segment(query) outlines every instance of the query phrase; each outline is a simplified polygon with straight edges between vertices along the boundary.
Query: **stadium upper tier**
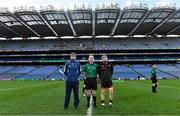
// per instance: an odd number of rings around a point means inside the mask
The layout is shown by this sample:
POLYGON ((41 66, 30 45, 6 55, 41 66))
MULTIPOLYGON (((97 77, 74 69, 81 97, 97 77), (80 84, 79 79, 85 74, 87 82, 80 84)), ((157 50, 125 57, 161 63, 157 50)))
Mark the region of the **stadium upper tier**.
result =
POLYGON ((116 38, 112 39, 102 38, 96 39, 88 38, 90 39, 85 38, 87 39, 62 39, 54 39, 44 40, 40 39, 36 40, 13 40, 15 41, 9 40, 4 40, 0 42, 0 51, 41 51, 60 50, 72 50, 76 51, 81 50, 92 50, 96 51, 101 50, 133 50, 142 49, 140 50, 147 49, 180 49, 180 39, 178 38, 116 38))
POLYGON ((175 7, 157 7, 150 9, 146 7, 138 6, 127 7, 123 9, 119 7, 102 7, 94 9, 88 8, 76 8, 72 10, 66 10, 64 9, 58 10, 51 6, 51 7, 44 8, 39 11, 33 8, 19 8, 11 12, 5 9, 0 9, 0 37, 8 38, 23 37, 21 38, 36 37, 41 37, 39 38, 48 37, 53 37, 72 36, 76 37, 83 36, 94 36, 105 35, 109 36, 122 35, 129 35, 127 36, 136 35, 180 35, 180 9, 176 9, 175 7))

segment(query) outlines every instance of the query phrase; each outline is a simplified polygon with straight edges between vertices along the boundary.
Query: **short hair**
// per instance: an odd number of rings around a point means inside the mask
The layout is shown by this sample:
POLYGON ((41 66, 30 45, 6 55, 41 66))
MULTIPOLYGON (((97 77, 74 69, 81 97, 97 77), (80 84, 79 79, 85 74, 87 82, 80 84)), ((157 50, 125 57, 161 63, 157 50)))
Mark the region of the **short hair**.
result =
POLYGON ((107 57, 107 55, 106 54, 102 54, 101 59, 103 57, 107 57))
POLYGON ((94 56, 94 54, 90 53, 89 56, 94 56))
POLYGON ((69 55, 71 56, 75 56, 76 57, 78 55, 74 52, 73 52, 69 55))

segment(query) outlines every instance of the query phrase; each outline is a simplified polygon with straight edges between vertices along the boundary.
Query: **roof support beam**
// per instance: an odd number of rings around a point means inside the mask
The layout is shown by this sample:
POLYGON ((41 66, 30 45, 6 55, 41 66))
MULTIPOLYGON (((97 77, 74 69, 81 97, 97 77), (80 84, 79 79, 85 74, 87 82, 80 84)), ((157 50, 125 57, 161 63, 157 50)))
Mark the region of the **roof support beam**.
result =
POLYGON ((73 26, 72 21, 71 19, 70 21, 70 18, 66 10, 65 14, 69 23, 73 33, 76 38, 77 36, 77 34, 73 26))
POLYGON ((178 29, 180 29, 180 25, 178 26, 172 30, 167 33, 166 35, 170 35, 170 34, 178 29))
POLYGON ((2 34, 0 34, 0 36, 5 37, 3 38, 7 38, 8 37, 2 34))
POLYGON ((148 11, 140 21, 136 26, 128 35, 128 36, 133 35, 133 34, 139 27, 144 21, 147 17, 151 11, 148 11))
POLYGON ((2 23, 0 23, 0 25, 6 28, 10 31, 14 33, 23 38, 23 36, 10 28, 4 24, 2 23))
POLYGON ((155 28, 150 32, 148 33, 149 35, 156 31, 159 27, 166 23, 169 19, 175 15, 178 11, 176 11, 173 13, 162 22, 155 28))
POLYGON ((57 38, 58 36, 58 35, 50 25, 43 17, 40 13, 38 13, 38 17, 39 15, 44 22, 50 29, 54 34, 57 38))
POLYGON ((96 24, 95 26, 96 20, 95 18, 96 18, 95 15, 96 15, 94 10, 93 12, 92 10, 92 36, 95 36, 95 28, 96 24))
POLYGON ((40 37, 40 35, 29 26, 25 23, 12 13, 11 13, 14 17, 15 18, 20 22, 26 27, 33 32, 36 36, 40 37))
POLYGON ((120 20, 121 20, 121 19, 123 12, 124 11, 120 10, 119 15, 115 23, 114 27, 113 27, 111 32, 110 35, 111 36, 113 36, 116 30, 120 20))

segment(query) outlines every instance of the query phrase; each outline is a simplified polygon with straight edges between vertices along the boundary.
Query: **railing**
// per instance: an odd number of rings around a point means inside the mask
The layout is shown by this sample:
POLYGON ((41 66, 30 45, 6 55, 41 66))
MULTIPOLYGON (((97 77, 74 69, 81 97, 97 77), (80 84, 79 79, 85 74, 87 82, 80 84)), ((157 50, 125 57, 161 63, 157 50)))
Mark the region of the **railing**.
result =
POLYGON ((30 7, 24 6, 20 6, 22 7, 14 7, 14 12, 25 12, 27 11, 30 12, 28 11, 32 12, 36 12, 37 11, 34 6, 30 7))
POLYGON ((148 10, 149 9, 147 4, 143 4, 141 3, 137 4, 133 3, 132 4, 124 8, 125 10, 130 9, 144 9, 148 10))
POLYGON ((115 3, 111 3, 107 4, 103 3, 104 4, 97 4, 96 9, 96 10, 109 9, 120 9, 120 8, 119 4, 115 3))

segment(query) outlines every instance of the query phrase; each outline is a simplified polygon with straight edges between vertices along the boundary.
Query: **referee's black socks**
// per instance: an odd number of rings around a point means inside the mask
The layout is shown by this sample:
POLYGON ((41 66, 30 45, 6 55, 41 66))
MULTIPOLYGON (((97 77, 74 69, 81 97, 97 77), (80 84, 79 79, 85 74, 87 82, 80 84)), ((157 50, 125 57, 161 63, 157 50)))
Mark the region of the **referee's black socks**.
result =
MULTIPOLYGON (((90 107, 90 96, 87 96, 87 107, 90 107)), ((94 106, 95 108, 96 106, 96 96, 93 96, 94 106)))
POLYGON ((96 96, 93 96, 94 106, 95 108, 96 106, 96 96))
POLYGON ((87 107, 91 106, 90 105, 90 96, 87 96, 87 107))

